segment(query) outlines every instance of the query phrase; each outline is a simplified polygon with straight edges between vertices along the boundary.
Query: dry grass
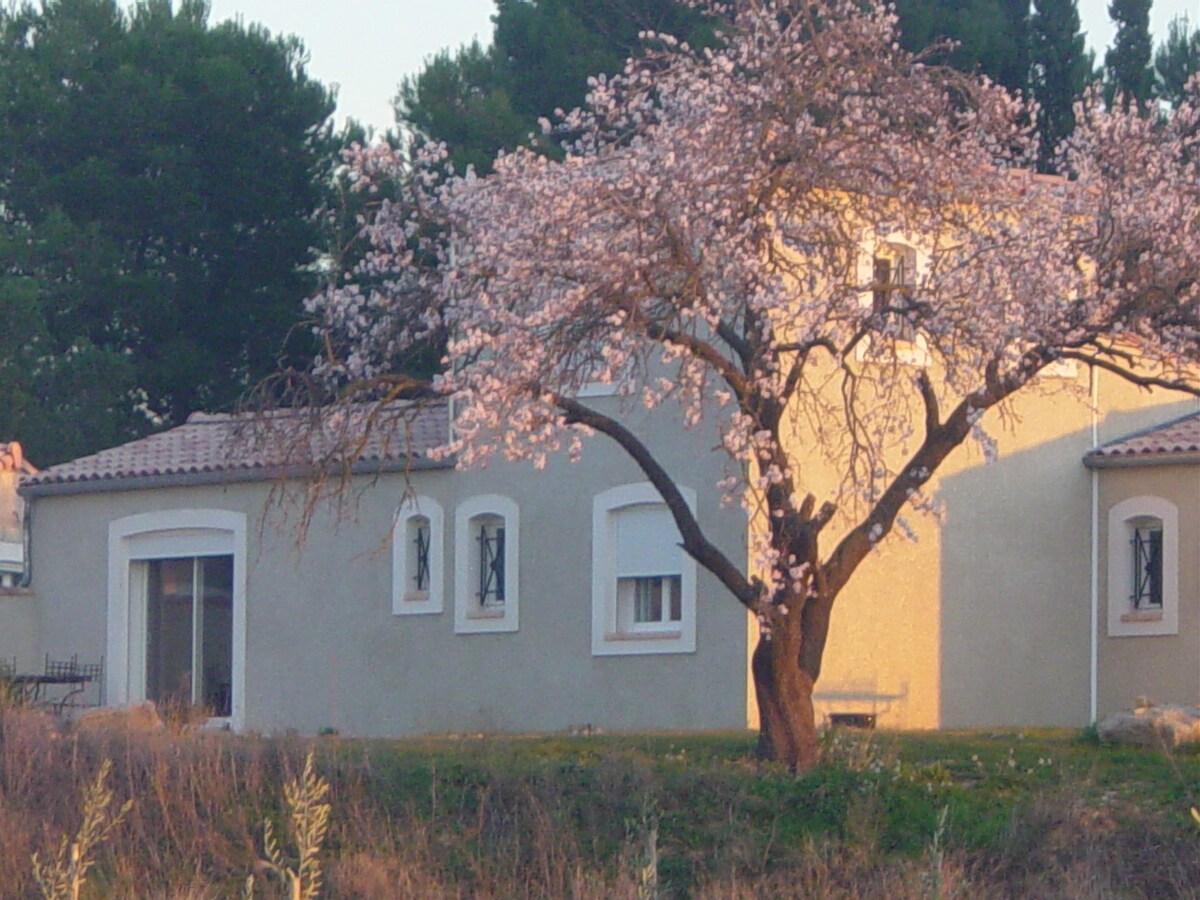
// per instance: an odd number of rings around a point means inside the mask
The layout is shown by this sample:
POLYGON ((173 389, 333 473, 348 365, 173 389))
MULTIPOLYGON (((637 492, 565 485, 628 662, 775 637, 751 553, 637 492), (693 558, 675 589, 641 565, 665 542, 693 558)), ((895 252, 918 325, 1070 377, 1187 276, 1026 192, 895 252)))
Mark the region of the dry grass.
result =
POLYGON ((32 710, 0 708, 0 893, 15 900, 40 896, 31 863, 81 828, 81 798, 109 760, 113 810, 132 799, 128 813, 92 851, 94 862, 83 897, 195 900, 241 896, 248 876, 257 872, 254 897, 283 896, 264 863, 263 822, 268 820, 286 847, 273 866, 279 876, 306 856, 324 877, 321 897, 354 898, 701 898, 1200 897, 1200 829, 1187 813, 1200 795, 1200 758, 1162 763, 1149 750, 1122 756, 1077 742, 1054 745, 1070 761, 1041 766, 1042 748, 989 740, 931 746, 925 737, 829 744, 827 765, 800 778, 748 760, 749 739, 733 736, 378 742, 254 738, 199 731, 80 733, 32 710), (329 805, 328 832, 295 847, 295 798, 285 800, 284 785, 313 784, 329 784, 312 803, 329 805), (315 748, 316 772, 305 773, 305 756, 315 748))

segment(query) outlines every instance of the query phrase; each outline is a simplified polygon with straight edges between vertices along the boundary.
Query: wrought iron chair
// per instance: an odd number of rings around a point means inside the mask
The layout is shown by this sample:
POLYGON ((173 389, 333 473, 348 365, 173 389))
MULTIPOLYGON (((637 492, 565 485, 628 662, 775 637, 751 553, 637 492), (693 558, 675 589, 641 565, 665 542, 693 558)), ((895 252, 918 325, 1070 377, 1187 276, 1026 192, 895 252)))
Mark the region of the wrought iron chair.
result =
POLYGON ((79 674, 86 679, 76 703, 72 704, 84 708, 100 706, 104 705, 104 658, 102 655, 97 663, 80 664, 78 668, 79 674), (91 692, 90 685, 95 685, 94 696, 94 702, 89 702, 88 696, 91 692))
POLYGON ((69 660, 52 660, 47 653, 45 657, 45 666, 44 673, 47 678, 68 678, 77 676, 79 667, 77 655, 73 655, 69 660))
POLYGON ((82 709, 102 706, 104 661, 103 655, 97 663, 79 663, 76 654, 68 660, 53 661, 47 658, 46 665, 46 674, 69 679, 67 691, 50 704, 56 713, 61 715, 68 709, 82 709), (91 687, 95 684, 94 693, 91 687))

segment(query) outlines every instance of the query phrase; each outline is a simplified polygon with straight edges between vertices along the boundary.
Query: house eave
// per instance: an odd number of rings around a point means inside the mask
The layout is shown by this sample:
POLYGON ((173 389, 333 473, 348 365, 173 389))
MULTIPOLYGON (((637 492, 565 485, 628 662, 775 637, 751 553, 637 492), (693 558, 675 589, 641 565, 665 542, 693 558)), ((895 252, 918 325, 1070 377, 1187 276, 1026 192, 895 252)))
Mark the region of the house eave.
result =
POLYGON ((1109 456, 1088 454, 1083 457, 1083 464, 1090 469, 1126 468, 1183 465, 1200 465, 1200 452, 1186 452, 1184 453, 1167 453, 1109 456))
MULTIPOLYGON (((22 484, 17 493, 28 499, 39 497, 97 493, 124 492, 165 488, 205 486, 270 481, 300 480, 312 477, 316 471, 313 466, 291 466, 287 467, 254 467, 209 471, 95 478, 38 484, 22 484)), ((361 461, 349 467, 349 475, 366 476, 454 468, 454 459, 444 460, 416 459, 415 460, 361 461)))

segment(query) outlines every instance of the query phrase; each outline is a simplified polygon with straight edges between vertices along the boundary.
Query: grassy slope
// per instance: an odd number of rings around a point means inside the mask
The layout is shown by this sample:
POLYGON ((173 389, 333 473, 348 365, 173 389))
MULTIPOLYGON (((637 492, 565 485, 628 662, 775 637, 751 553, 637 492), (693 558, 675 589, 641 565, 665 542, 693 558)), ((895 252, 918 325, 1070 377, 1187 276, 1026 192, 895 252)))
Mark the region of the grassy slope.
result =
MULTIPOLYGON (((1074 733, 943 733, 859 735, 842 732, 827 737, 826 763, 801 777, 751 761, 753 738, 747 733, 362 741, 327 738, 315 742, 319 767, 332 783, 333 823, 323 854, 329 897, 614 897, 647 895, 652 843, 661 896, 731 897, 834 896, 1200 896, 1200 830, 1187 811, 1200 801, 1200 754, 1103 747, 1074 733)), ((28 872, 31 851, 50 848, 78 823, 78 794, 105 756, 114 760, 112 784, 119 800, 133 796, 135 807, 98 856, 91 896, 235 897, 261 846, 260 822, 269 815, 286 831, 280 784, 299 768, 306 743, 219 735, 81 736, 56 731, 29 714, 9 711, 0 720, 0 881, 3 897, 38 896, 28 872)))

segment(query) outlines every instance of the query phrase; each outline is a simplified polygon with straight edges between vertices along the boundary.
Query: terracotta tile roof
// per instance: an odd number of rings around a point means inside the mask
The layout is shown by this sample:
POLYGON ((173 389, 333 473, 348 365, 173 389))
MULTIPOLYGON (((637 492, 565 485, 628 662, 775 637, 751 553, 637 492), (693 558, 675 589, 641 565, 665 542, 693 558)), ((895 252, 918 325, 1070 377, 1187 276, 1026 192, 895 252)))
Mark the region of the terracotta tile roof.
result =
POLYGON ((1096 466, 1110 465, 1116 463, 1126 464, 1190 461, 1194 458, 1200 458, 1200 412, 1193 413, 1126 435, 1102 445, 1086 454, 1084 458, 1085 464, 1096 466))
POLYGON ((366 472, 400 468, 408 464, 423 467, 454 465, 452 461, 430 459, 428 452, 448 440, 448 405, 438 402, 418 407, 398 404, 376 413, 364 442, 362 436, 368 407, 343 408, 322 413, 280 411, 263 416, 195 413, 183 425, 91 455, 53 466, 22 479, 22 490, 32 493, 53 492, 47 486, 78 485, 81 489, 104 490, 108 487, 137 487, 136 481, 158 481, 164 478, 210 482, 269 479, 288 472, 327 468, 337 470, 353 462, 353 470, 366 472))

